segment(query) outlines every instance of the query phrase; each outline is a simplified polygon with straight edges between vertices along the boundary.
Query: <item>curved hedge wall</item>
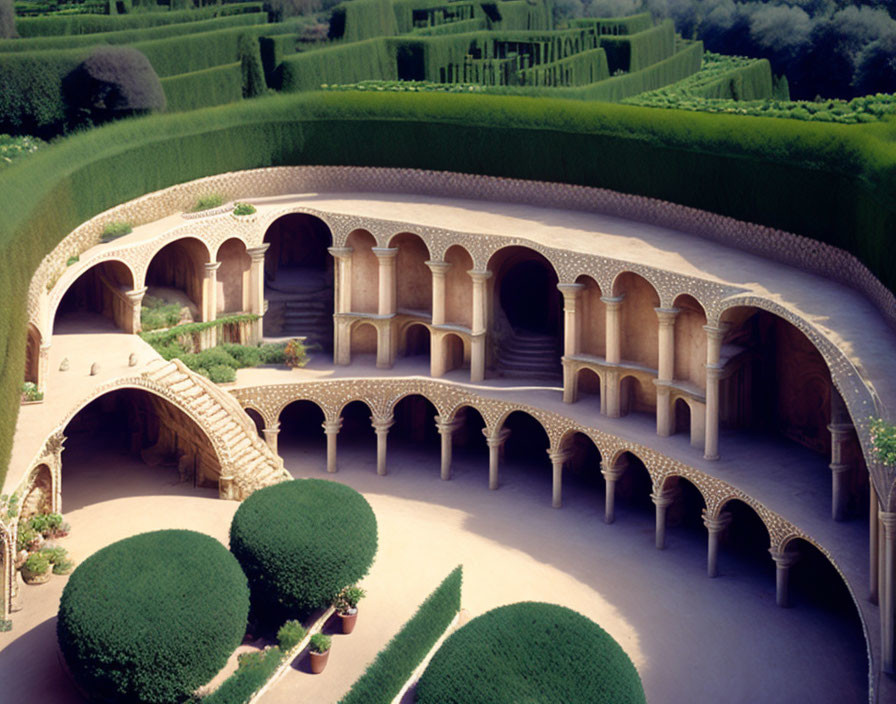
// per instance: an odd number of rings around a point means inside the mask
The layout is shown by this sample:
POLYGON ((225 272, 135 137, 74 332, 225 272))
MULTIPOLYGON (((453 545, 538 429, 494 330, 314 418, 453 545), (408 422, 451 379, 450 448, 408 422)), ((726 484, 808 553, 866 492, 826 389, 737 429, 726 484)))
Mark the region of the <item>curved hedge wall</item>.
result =
POLYGON ((643 686, 632 662, 616 641, 597 624, 575 611, 558 605, 533 602, 523 602, 497 608, 474 619, 450 636, 433 657, 417 685, 415 701, 419 704, 513 704, 520 702, 563 702, 567 704, 646 704, 643 686))
POLYGON ((204 534, 185 530, 164 530, 137 535, 105 547, 80 564, 68 580, 61 599, 57 625, 58 643, 75 680, 97 701, 179 704, 221 669, 245 633, 249 607, 249 593, 246 578, 235 559, 220 542, 204 534))
MULTIPOLYGON (((896 124, 892 121, 852 126, 643 108, 602 103, 480 95, 327 92, 276 96, 206 110, 130 120, 68 138, 0 172, 0 301, 23 301, 22 305, 0 305, 0 408, 16 409, 25 355, 25 292, 37 263, 75 226, 109 207, 174 184, 222 172, 273 165, 320 164, 423 168, 543 180, 602 187, 663 199, 803 234, 845 248, 857 256, 891 289, 896 287, 896 250, 889 242, 896 227, 896 124)), ((9 411, 0 417, 0 467, 7 463, 17 414, 9 411)))
POLYGON ((278 484, 256 491, 240 505, 232 521, 230 532, 231 549, 248 577, 254 613, 267 623, 279 625, 285 618, 293 618, 330 605, 340 589, 359 580, 368 572, 377 551, 377 522, 373 511, 363 496, 350 487, 336 482, 316 479, 301 479, 278 484))

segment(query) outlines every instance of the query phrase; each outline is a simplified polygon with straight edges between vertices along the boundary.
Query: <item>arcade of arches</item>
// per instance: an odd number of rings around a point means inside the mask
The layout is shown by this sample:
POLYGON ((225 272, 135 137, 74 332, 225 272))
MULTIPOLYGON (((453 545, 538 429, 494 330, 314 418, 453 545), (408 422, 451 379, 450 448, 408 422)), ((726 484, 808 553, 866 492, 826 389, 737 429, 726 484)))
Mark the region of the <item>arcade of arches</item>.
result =
MULTIPOLYGON (((190 235, 167 242, 142 264, 114 260, 85 262, 42 327, 33 321, 28 332, 25 378, 47 390, 46 351, 56 335, 93 321, 127 334, 138 332, 143 294, 182 302, 185 319, 207 321, 240 312, 261 316, 244 341, 301 337, 318 352, 315 370, 333 377, 250 385, 207 391, 237 400, 268 447, 325 472, 336 472, 347 447, 375 458, 377 474, 388 474, 390 450, 403 447, 430 454, 440 478, 451 480, 455 466, 478 467, 484 490, 535 484, 556 509, 571 495, 586 497, 604 522, 644 520, 660 550, 672 535, 705 542, 708 576, 753 569, 775 585, 776 603, 836 612, 859 633, 855 591, 865 584, 847 584, 825 549, 798 532, 784 539, 772 509, 711 475, 713 460, 725 460, 728 448, 742 465, 751 445, 812 467, 831 489, 809 511, 848 525, 866 522, 871 601, 880 601, 879 666, 894 669, 896 591, 890 535, 878 520, 877 500, 855 426, 823 353, 794 320, 755 300, 711 305, 699 287, 669 296, 644 267, 619 263, 613 277, 584 264, 573 276, 545 246, 493 245, 484 256, 471 235, 438 249, 428 237, 402 227, 384 236, 382 227, 352 225, 336 233, 324 213, 284 212, 280 203, 262 223, 254 238, 227 235, 208 242, 190 235), (348 379, 373 388, 377 379, 365 359, 409 386, 404 393, 343 393, 348 379), (433 385, 433 394, 418 392, 421 379, 433 385), (600 435, 639 438, 606 443, 600 435), (679 464, 663 464, 666 452, 679 464)), ((99 441, 149 465, 176 468, 181 480, 199 486, 217 486, 223 466, 206 434, 183 409, 145 390, 121 389, 104 394, 79 411, 64 429, 67 454, 84 455, 99 441)), ((65 488, 64 455, 55 480, 39 473, 29 485, 22 511, 34 512, 65 488)))

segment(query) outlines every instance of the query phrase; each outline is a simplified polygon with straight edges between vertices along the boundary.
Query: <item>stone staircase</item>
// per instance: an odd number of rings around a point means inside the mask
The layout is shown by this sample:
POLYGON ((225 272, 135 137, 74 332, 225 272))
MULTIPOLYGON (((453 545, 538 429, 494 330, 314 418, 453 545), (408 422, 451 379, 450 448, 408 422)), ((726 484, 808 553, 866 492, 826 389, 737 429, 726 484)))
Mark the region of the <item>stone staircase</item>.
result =
POLYGON ((553 336, 526 332, 515 331, 506 335, 499 345, 497 365, 499 373, 504 377, 555 380, 562 376, 559 341, 553 336))
POLYGON ((297 269, 284 271, 278 278, 267 282, 265 294, 269 306, 264 319, 264 336, 269 337, 304 337, 308 346, 318 346, 325 350, 331 350, 333 338, 333 289, 331 280, 318 273, 297 269))
POLYGON ((177 358, 167 362, 157 358, 146 365, 142 375, 157 386, 163 387, 209 437, 217 453, 221 464, 220 491, 222 498, 242 500, 256 490, 291 478, 279 458, 258 435, 255 425, 232 395, 221 389, 204 377, 191 371, 177 358))

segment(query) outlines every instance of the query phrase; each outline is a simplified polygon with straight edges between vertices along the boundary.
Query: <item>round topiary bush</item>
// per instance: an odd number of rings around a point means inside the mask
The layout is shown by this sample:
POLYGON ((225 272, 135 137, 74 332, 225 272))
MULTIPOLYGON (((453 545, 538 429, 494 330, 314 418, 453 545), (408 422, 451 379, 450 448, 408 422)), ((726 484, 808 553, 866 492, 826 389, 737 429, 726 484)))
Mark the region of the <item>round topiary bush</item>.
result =
POLYGON ((258 490, 242 503, 235 515, 230 530, 230 547, 248 577, 252 596, 253 612, 273 625, 285 618, 305 615, 315 609, 328 606, 342 587, 355 582, 365 575, 373 562, 377 547, 377 524, 373 510, 361 494, 349 487, 336 482, 314 479, 302 479, 282 483, 258 490))
POLYGON ((436 653, 419 681, 416 694, 418 704, 494 704, 526 702, 563 702, 567 704, 645 704, 646 700, 640 678, 631 661, 616 641, 593 621, 568 608, 546 603, 524 602, 498 608, 474 619, 450 636, 436 653))
POLYGON ((57 625, 58 643, 75 681, 97 702, 182 703, 196 688, 208 682, 222 667, 244 636, 249 610, 248 583, 236 560, 221 543, 208 535, 186 530, 164 530, 137 535, 105 547, 80 564, 69 579, 61 599, 57 625))

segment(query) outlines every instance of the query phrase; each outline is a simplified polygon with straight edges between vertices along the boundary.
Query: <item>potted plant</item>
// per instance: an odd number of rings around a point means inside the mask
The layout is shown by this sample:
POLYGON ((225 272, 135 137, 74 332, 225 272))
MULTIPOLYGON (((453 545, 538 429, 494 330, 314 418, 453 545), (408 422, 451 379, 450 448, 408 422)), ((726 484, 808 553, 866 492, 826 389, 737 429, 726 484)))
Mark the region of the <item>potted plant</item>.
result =
POLYGON ((364 590, 356 586, 347 586, 342 589, 337 596, 334 602, 334 606, 340 619, 343 634, 350 634, 354 629, 356 622, 358 613, 357 604, 366 594, 364 590))
POLYGON ((51 575, 50 568, 50 561, 45 554, 39 552, 37 553, 32 553, 27 559, 22 569, 22 575, 26 584, 41 584, 45 583, 49 580, 51 575))
POLYGON ((319 674, 325 669, 328 659, 331 642, 331 637, 321 633, 317 633, 311 636, 309 648, 311 672, 314 674, 319 674))

